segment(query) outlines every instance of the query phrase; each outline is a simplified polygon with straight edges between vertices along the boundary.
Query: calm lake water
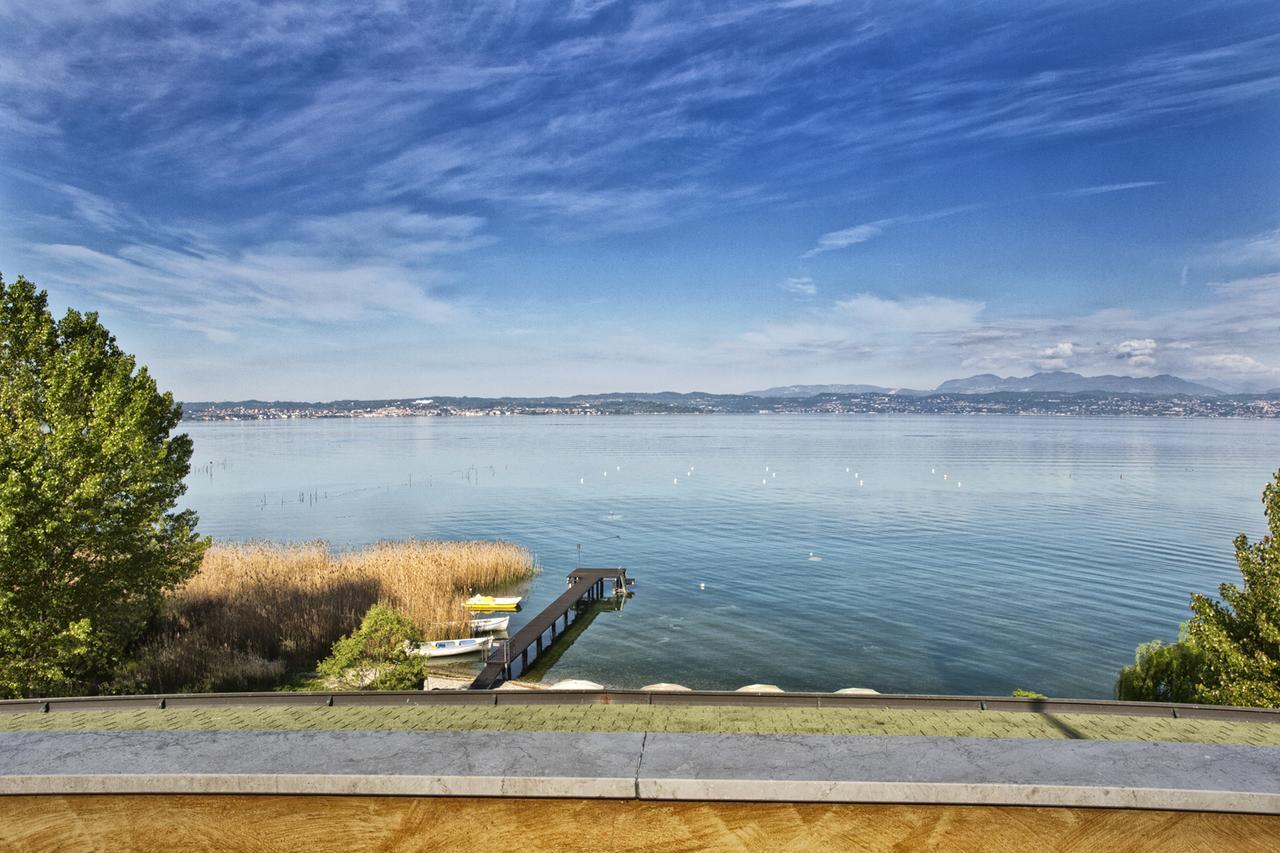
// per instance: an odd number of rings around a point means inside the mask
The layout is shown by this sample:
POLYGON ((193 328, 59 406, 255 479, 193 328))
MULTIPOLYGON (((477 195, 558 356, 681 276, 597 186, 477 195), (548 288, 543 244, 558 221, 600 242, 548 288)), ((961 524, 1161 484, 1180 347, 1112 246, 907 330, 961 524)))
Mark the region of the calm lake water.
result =
POLYGON ((639 583, 623 611, 602 614, 556 664, 550 678, 584 678, 620 688, 668 680, 710 690, 766 681, 790 690, 829 690, 856 685, 886 692, 1006 694, 1019 686, 1057 696, 1109 697, 1116 669, 1131 661, 1136 644, 1157 637, 1171 639, 1188 615, 1187 594, 1238 579, 1230 539, 1264 532, 1260 492, 1280 462, 1280 424, 1263 421, 839 415, 317 420, 184 424, 196 447, 186 503, 200 512, 202 531, 219 539, 327 540, 339 547, 391 538, 503 538, 529 546, 543 567, 512 630, 561 592, 581 546, 582 565, 626 566, 639 583))

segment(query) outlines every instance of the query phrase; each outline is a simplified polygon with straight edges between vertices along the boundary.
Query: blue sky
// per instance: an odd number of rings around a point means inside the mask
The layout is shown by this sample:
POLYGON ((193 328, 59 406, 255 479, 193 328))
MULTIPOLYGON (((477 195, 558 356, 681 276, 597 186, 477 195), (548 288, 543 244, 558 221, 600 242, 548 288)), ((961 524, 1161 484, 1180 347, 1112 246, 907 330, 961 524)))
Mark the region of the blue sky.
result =
POLYGON ((381 397, 426 394, 538 394, 657 389, 731 391, 802 382, 859 382, 926 387, 956 376, 1055 369, 1143 375, 1166 372, 1253 388, 1280 387, 1280 15, 1276 3, 764 3, 352 3, 0 2, 0 272, 46 286, 55 305, 95 310, 181 399, 381 397))

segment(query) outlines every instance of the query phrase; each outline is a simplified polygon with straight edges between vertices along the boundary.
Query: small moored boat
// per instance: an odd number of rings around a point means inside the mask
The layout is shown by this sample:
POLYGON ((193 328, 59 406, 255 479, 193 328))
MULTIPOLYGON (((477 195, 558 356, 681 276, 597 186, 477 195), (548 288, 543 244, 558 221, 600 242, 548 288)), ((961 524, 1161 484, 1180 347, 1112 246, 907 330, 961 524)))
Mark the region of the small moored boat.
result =
POLYGON ((514 611, 518 610, 522 597, 497 597, 485 595, 474 595, 463 603, 467 610, 475 612, 514 611))
POLYGON ((406 644, 406 652, 410 654, 428 657, 440 657, 457 655, 488 650, 493 644, 493 637, 473 638, 431 641, 415 644, 406 644))
POLYGON ((510 619, 509 615, 500 617, 478 618, 471 619, 469 624, 473 633, 497 632, 507 630, 510 619))

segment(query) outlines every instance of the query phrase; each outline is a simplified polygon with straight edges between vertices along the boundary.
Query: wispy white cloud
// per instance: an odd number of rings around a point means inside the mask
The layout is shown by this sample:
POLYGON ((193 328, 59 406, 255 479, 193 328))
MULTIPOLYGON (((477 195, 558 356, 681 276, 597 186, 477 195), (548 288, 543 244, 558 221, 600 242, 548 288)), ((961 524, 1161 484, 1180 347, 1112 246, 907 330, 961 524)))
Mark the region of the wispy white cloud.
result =
POLYGON ((967 204, 947 208, 922 214, 906 215, 882 219, 826 233, 820 236, 816 245, 801 256, 806 259, 831 251, 842 249, 880 237, 891 227, 907 224, 930 222, 981 209, 985 205, 975 204, 967 204))
POLYGON ((1134 181, 1130 182, 1107 184, 1091 186, 1056 192, 1048 195, 1067 197, 1084 197, 1158 186, 1163 185, 1163 181, 1134 181))
POLYGON ((1193 358, 1193 362, 1202 369, 1234 375, 1257 376, 1268 376, 1280 379, 1280 368, 1267 366, 1251 356, 1238 353, 1222 353, 1213 355, 1197 356, 1193 358))
POLYGON ((887 298, 865 293, 834 302, 834 312, 837 317, 848 320, 852 327, 859 329, 861 334, 869 334, 878 337, 948 332, 957 333, 975 326, 985 306, 980 302, 932 295, 906 298, 887 298))
MULTIPOLYGON (((808 259, 827 252, 846 248, 880 237, 891 227, 907 224, 924 223, 981 210, 990 207, 991 203, 979 204, 975 203, 954 206, 927 213, 886 218, 826 233, 819 237, 816 245, 800 257, 808 259)), ((1162 181, 1133 181, 1129 182, 1090 186, 1041 194, 1035 198, 1074 197, 1087 197, 1163 185, 1162 181)), ((1011 199, 1003 204, 1012 204, 1027 199, 1011 199)))
POLYGON ((794 295, 805 298, 811 298, 817 294, 817 287, 812 277, 792 277, 785 280, 780 286, 784 290, 794 295))
MULTIPOLYGON (((489 242, 482 219, 471 216, 436 216, 399 208, 383 208, 336 215, 310 217, 291 222, 252 222, 247 229, 273 233, 270 239, 247 240, 216 228, 205 231, 203 240, 174 243, 175 230, 156 228, 153 242, 124 241, 110 249, 63 243, 38 243, 25 246, 42 284, 81 296, 86 305, 116 305, 143 319, 199 331, 213 341, 226 342, 251 329, 280 328, 281 324, 321 324, 342 327, 381 315, 431 324, 458 318, 458 306, 432 292, 449 278, 434 262, 441 256, 466 251, 489 242)), ((107 226, 135 218, 115 210, 107 215, 72 191, 78 213, 107 226)))
POLYGON ((1232 266, 1259 265, 1263 266, 1280 264, 1280 228, 1273 230, 1220 242, 1208 253, 1206 260, 1212 263, 1232 266))
POLYGON ((886 219, 871 223, 862 224, 826 233, 820 236, 816 246, 804 253, 803 257, 810 258, 825 252, 841 249, 871 240, 882 235, 887 227, 899 221, 895 219, 886 219))

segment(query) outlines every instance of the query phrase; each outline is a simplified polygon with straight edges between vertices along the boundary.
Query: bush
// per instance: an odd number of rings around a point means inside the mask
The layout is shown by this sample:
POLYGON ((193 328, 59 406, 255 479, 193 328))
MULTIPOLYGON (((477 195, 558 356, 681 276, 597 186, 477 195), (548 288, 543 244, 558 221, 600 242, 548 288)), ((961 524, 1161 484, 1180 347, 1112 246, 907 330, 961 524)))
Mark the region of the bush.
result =
POLYGON ((426 658, 408 654, 405 649, 406 643, 420 643, 423 639, 422 632, 407 616, 383 604, 376 604, 368 610, 358 630, 334 643, 332 654, 318 665, 318 673, 340 687, 350 689, 404 690, 421 688, 426 675, 426 658))
POLYGON ((1136 651, 1134 664, 1123 668, 1118 675, 1115 687, 1116 699, 1128 701, 1190 702, 1201 701, 1201 684, 1204 678, 1205 658, 1203 651, 1189 639, 1184 626, 1178 642, 1170 645, 1157 640, 1140 645, 1136 651))

